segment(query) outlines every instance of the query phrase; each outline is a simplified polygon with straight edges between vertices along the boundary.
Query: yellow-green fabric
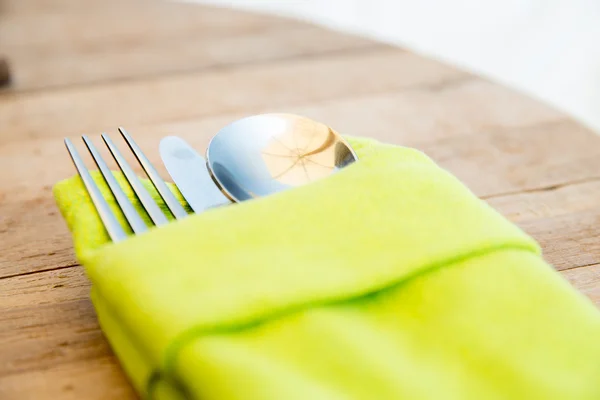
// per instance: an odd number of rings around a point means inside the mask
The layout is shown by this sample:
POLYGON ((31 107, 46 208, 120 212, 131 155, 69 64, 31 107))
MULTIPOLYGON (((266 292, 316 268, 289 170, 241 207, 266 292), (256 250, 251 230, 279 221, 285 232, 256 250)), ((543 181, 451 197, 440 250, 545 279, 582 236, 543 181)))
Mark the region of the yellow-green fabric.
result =
POLYGON ((53 193, 73 235, 76 252, 92 283, 92 298, 103 330, 138 392, 144 397, 162 399, 236 400, 241 399, 313 400, 336 399, 545 399, 600 400, 600 314, 591 302, 577 292, 544 261, 536 242, 471 193, 455 178, 418 151, 362 139, 350 139, 361 160, 326 179, 292 190, 191 216, 118 243, 110 243, 78 177, 58 183, 53 193))

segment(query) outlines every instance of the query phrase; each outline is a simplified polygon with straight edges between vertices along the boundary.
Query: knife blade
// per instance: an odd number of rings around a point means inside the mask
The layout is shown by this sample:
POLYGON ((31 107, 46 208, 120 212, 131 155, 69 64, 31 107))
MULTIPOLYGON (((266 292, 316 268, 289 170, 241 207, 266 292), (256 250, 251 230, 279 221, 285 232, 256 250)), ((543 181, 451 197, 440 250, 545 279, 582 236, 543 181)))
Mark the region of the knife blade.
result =
POLYGON ((183 196, 195 213, 200 213, 210 208, 232 203, 231 201, 221 192, 212 179, 206 165, 205 159, 194 150, 189 144, 179 137, 173 136, 169 136, 162 139, 159 145, 159 150, 161 158, 168 172, 183 196))

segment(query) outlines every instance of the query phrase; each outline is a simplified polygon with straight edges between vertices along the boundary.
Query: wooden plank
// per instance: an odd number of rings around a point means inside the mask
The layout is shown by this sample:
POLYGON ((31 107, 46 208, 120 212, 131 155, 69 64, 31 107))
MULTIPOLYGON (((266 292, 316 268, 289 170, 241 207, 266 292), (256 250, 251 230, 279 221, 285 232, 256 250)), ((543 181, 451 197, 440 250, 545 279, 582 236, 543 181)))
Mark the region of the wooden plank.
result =
POLYGON ((597 200, 600 196, 600 180, 594 180, 587 182, 573 183, 553 188, 488 199, 490 204, 516 223, 539 242, 543 249, 545 257, 553 264, 556 269, 562 270, 600 263, 600 204, 597 200))
POLYGON ((3 213, 0 219, 0 240, 3 250, 0 259, 0 278, 14 275, 64 267, 76 264, 71 237, 52 197, 49 193, 46 197, 35 199, 21 203, 14 203, 9 206, 2 206, 3 213))
POLYGON ((568 270, 562 272, 562 275, 575 287, 599 307, 600 307, 600 264, 568 270))
MULTIPOLYGON (((372 137, 399 145, 422 147, 426 143, 431 143, 459 136, 474 135, 493 129, 505 130, 541 125, 564 119, 564 116, 543 104, 526 97, 518 96, 510 90, 484 80, 472 77, 466 77, 435 84, 409 88, 373 95, 355 95, 351 97, 289 107, 289 112, 305 115, 318 121, 323 121, 341 133, 354 136, 372 137)), ((158 126, 162 131, 169 130, 187 129, 189 124, 196 125, 203 121, 186 121, 166 127, 158 126)))
POLYGON ((509 130, 492 128, 483 130, 480 134, 443 139, 431 144, 426 144, 421 148, 442 166, 450 170, 479 196, 488 197, 554 187, 572 182, 580 182, 600 177, 600 139, 588 130, 565 119, 561 121, 509 130))
POLYGON ((111 355, 108 346, 99 329, 95 313, 89 298, 89 284, 81 267, 74 267, 65 269, 4 279, 0 279, 0 346, 3 350, 0 366, 0 376, 4 376, 34 370, 45 370, 57 365, 82 361, 86 359, 111 355))
POLYGON ((134 394, 98 325, 95 313, 89 298, 89 283, 81 266, 5 279, 0 279, 0 347, 2 351, 2 362, 0 366, 0 398, 7 399, 39 398, 40 393, 47 398, 134 398, 134 394), (98 388, 97 382, 103 382, 102 388, 98 388))
POLYGON ((148 125, 202 117, 217 113, 252 112, 281 110, 283 106, 338 98, 348 95, 356 96, 393 91, 405 88, 439 84, 463 77, 464 73, 417 56, 387 48, 346 54, 244 67, 135 81, 115 82, 108 84, 21 94, 0 94, 0 133, 0 144, 33 138, 66 136, 115 129, 116 124, 126 126, 144 124, 148 125), (380 77, 376 80, 365 79, 365 70, 380 77))
POLYGON ((0 12, 0 21, 2 21, 0 43, 4 46, 11 49, 19 47, 33 52, 42 51, 46 54, 51 54, 58 50, 71 49, 83 53, 84 50, 93 51, 106 47, 124 47, 147 42, 156 42, 181 40, 186 41, 206 37, 232 37, 264 31, 292 29, 309 26, 291 19, 279 18, 261 14, 243 12, 229 9, 201 6, 182 2, 114 0, 90 0, 75 2, 68 0, 64 1, 44 2, 47 8, 31 7, 31 1, 18 0, 12 4, 4 5, 7 9, 0 12))
POLYGON ((88 299, 77 300, 25 308, 14 307, 3 311, 2 320, 3 326, 0 332, 0 344, 2 348, 2 366, 0 370, 0 376, 36 370, 44 370, 62 364, 81 361, 92 358, 103 357, 110 353, 109 347, 98 326, 92 306, 88 299))
POLYGON ((556 217, 546 218, 520 224, 523 229, 539 241, 542 246, 546 258, 550 260, 557 269, 562 270, 600 263, 600 207, 585 211, 556 217))
MULTIPOLYGON (((191 20, 176 32, 160 35, 161 29, 151 29, 158 36, 150 41, 135 37, 143 35, 143 31, 135 32, 124 38, 127 32, 115 32, 108 38, 100 37, 87 40, 78 36, 64 35, 60 30, 55 35, 62 38, 69 38, 74 42, 47 44, 47 36, 40 36, 34 44, 4 43, 0 38, 0 47, 10 60, 13 73, 11 91, 41 89, 78 84, 103 82, 115 80, 139 79, 171 73, 182 73, 226 66, 319 55, 330 52, 337 52, 370 47, 385 47, 366 40, 339 34, 323 35, 322 29, 317 27, 276 24, 265 24, 236 27, 236 32, 220 31, 226 24, 214 25, 214 11, 209 12, 204 8, 198 8, 202 11, 195 21, 191 20)), ((22 18, 15 18, 8 23, 0 18, 0 37, 23 37, 23 35, 1 32, 13 26, 20 28, 34 23, 22 23, 22 18)), ((111 21, 115 24, 122 22, 104 18, 105 9, 94 19, 99 26, 111 21)), ((110 24, 91 32, 111 30, 110 24)), ((70 29, 63 24, 57 24, 57 28, 70 29)), ((142 19, 132 18, 136 21, 147 21, 142 19)))
MULTIPOLYGON (((59 269, 40 273, 23 275, 9 278, 0 279, 0 307, 1 313, 0 318, 7 318, 3 316, 12 309, 21 308, 29 308, 74 302, 89 299, 89 282, 82 267, 77 265, 69 268, 59 269)), ((84 306, 85 310, 83 314, 94 318, 91 303, 84 306)), ((10 330, 1 324, 2 332, 6 334, 10 330)), ((36 313, 41 316, 41 313, 36 313)))
MULTIPOLYGON (((301 114, 326 123, 338 131, 351 136, 375 137, 387 142, 421 148, 426 144, 465 135, 476 135, 491 128, 506 130, 542 125, 541 130, 549 123, 565 120, 555 112, 529 99, 509 97, 507 90, 484 81, 473 79, 459 82, 441 89, 432 89, 428 86, 415 87, 409 90, 362 96, 352 95, 351 87, 341 98, 317 102, 309 100, 303 104, 281 105, 275 110, 301 114), (490 104, 472 117, 472 109, 484 101, 490 104)), ((71 175, 73 170, 60 139, 52 137, 47 139, 29 140, 25 143, 13 142, 0 147, 0 172, 3 176, 3 187, 11 192, 11 200, 26 201, 39 194, 40 189, 49 193, 51 186, 58 180, 71 175), (54 165, 52 169, 44 168, 49 164, 54 165)), ((250 113, 242 110, 236 113, 221 114, 219 109, 215 109, 215 113, 220 115, 151 125, 143 124, 126 126, 154 160, 160 164, 156 151, 159 138, 172 134, 182 136, 203 153, 210 137, 225 125, 250 113)), ((574 133, 574 143, 582 140, 574 133)), ((114 132, 114 126, 109 132, 114 132)))
POLYGON ((600 196, 600 180, 591 180, 587 182, 569 182, 565 184, 538 190, 532 190, 519 193, 487 198, 487 202, 512 221, 521 224, 531 223, 535 221, 557 217, 568 217, 574 214, 579 214, 600 208, 600 204, 597 200, 600 196))
POLYGON ((0 377, 0 397, 4 400, 79 400, 83 399, 90 400, 104 400, 109 399, 134 400, 139 398, 134 391, 115 358, 110 356, 90 359, 84 361, 52 366, 45 370, 35 370, 0 377))
POLYGON ((573 184, 553 190, 547 190, 530 193, 512 195, 496 199, 489 199, 490 204, 513 220, 525 231, 537 240, 542 247, 546 259, 553 264, 556 269, 562 270, 600 263, 600 205, 596 202, 591 201, 593 192, 600 192, 600 180, 577 184, 573 184))
MULTIPOLYGON (((22 15, 33 14, 50 13, 58 11, 67 12, 74 10, 84 10, 91 5, 93 5, 95 0, 82 0, 78 1, 68 0, 0 0, 0 14, 5 15, 22 15)), ((135 1, 139 4, 145 0, 122 0, 125 2, 132 3, 135 1)), ((106 0, 110 2, 115 0, 106 0)))

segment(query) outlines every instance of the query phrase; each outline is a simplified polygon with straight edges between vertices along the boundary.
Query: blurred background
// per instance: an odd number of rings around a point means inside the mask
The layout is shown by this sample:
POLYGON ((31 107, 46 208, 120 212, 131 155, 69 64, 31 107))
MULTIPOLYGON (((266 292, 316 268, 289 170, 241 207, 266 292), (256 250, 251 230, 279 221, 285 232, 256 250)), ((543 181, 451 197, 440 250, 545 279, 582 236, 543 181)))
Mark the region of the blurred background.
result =
POLYGON ((562 110, 600 134, 600 0, 504 0, 500 1, 462 0, 259 0, 187 0, 193 2, 251 10, 308 20, 338 30, 361 34, 379 40, 403 46, 495 80, 562 110))

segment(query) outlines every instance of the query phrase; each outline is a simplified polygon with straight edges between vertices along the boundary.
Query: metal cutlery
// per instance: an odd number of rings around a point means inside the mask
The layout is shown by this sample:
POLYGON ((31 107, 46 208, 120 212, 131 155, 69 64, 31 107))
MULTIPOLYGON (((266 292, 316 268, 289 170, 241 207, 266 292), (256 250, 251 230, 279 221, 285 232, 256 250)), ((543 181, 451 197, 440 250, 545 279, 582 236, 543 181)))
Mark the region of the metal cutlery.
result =
POLYGON ((232 200, 238 202, 269 195, 281 191, 306 184, 328 176, 359 159, 356 154, 344 138, 326 125, 301 116, 289 114, 265 114, 247 117, 234 122, 220 130, 210 141, 206 155, 208 168, 214 180, 224 194, 232 200))
MULTIPOLYGON (((210 141, 206 154, 206 160, 181 138, 167 137, 162 140, 159 147, 161 158, 179 190, 195 213, 200 213, 209 208, 265 196, 329 176, 358 159, 350 145, 337 133, 327 126, 304 117, 288 114, 264 114, 249 117, 236 121, 220 130, 210 141)), ((127 235, 90 174, 72 142, 66 137, 65 145, 100 217, 111 239, 116 242, 125 239, 127 235)), ((85 134, 82 138, 132 231, 137 235, 147 231, 148 227, 115 178, 104 160, 90 139, 85 134)), ((153 224, 158 226, 168 223, 168 218, 143 185, 110 137, 103 132, 101 137, 153 224)), ((123 128, 118 128, 121 135, 172 214, 177 220, 189 216, 137 144, 123 128)))
POLYGON ((181 138, 171 136, 163 139, 160 144, 160 152, 162 160, 178 188, 195 212, 201 212, 211 207, 228 203, 227 199, 238 202, 269 195, 289 188, 306 184, 330 175, 358 159, 349 144, 338 134, 326 125, 304 117, 288 114, 264 114, 249 117, 236 121, 220 130, 211 140, 207 148, 207 161, 181 138))
POLYGON ((160 141, 159 150, 161 158, 169 174, 187 202, 196 214, 211 208, 226 204, 231 204, 231 201, 225 196, 222 193, 213 181, 207 168, 205 159, 194 150, 189 144, 179 137, 169 136, 164 138, 160 141))
MULTIPOLYGON (((103 196, 72 142, 66 137, 65 144, 74 164, 93 203, 112 241, 120 241, 126 239, 127 235, 106 200, 103 196)), ((135 208, 118 183, 104 160, 95 146, 85 134, 82 138, 125 218, 135 234, 144 233, 148 228, 138 212, 135 208)), ((126 180, 155 225, 162 225, 168 222, 167 217, 143 185, 117 147, 107 134, 102 134, 102 138, 122 172, 126 180)), ((188 214, 175 197, 149 160, 131 137, 122 127, 119 131, 168 208, 176 219, 185 218, 188 214)))

